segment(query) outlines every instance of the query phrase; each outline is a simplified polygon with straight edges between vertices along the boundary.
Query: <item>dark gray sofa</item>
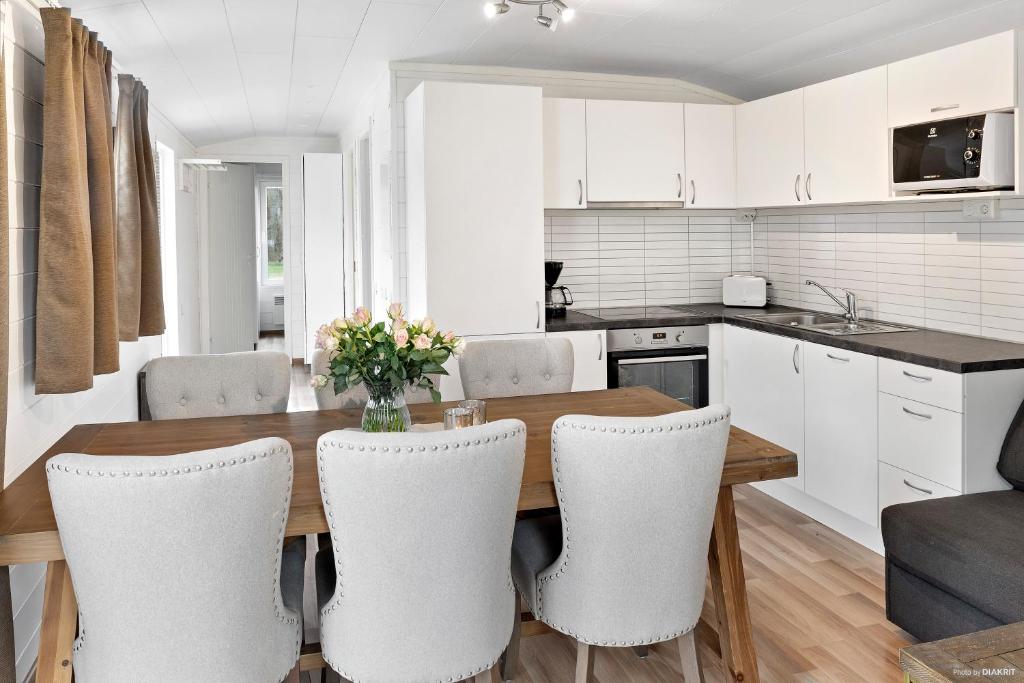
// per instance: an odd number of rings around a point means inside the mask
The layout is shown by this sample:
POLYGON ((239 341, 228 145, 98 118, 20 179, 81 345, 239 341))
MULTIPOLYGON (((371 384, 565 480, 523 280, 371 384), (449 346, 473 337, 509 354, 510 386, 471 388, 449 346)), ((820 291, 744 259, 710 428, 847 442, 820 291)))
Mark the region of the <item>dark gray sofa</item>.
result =
POLYGON ((1024 408, 1022 404, 1010 426, 996 468, 1014 489, 973 494, 890 506, 882 511, 881 525, 886 557, 886 609, 888 619, 912 635, 926 642, 1024 620, 1024 408))

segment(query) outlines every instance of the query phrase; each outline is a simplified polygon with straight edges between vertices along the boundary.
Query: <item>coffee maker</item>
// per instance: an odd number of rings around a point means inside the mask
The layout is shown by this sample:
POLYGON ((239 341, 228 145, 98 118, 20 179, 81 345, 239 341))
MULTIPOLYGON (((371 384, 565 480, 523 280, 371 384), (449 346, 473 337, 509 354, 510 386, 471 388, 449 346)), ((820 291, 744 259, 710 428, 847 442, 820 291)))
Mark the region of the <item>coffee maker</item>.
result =
POLYGON ((563 262, 545 260, 545 278, 546 282, 545 305, 547 315, 552 317, 565 316, 566 312, 566 307, 573 304, 573 299, 568 287, 556 285, 558 279, 563 268, 563 262))

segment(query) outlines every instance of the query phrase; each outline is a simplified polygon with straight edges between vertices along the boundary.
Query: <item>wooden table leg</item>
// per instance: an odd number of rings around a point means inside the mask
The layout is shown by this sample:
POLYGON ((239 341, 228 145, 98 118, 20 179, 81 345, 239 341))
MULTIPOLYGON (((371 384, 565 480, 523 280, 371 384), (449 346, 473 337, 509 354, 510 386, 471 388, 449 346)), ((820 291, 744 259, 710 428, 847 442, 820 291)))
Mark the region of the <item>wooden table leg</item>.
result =
POLYGON ((709 572, 711 580, 718 623, 718 632, 723 661, 735 682, 756 683, 759 679, 751 626, 734 503, 732 486, 722 486, 719 491, 709 552, 709 572))
POLYGON ((36 679, 37 683, 69 683, 72 679, 72 648, 76 633, 78 613, 76 600, 68 567, 64 560, 50 561, 47 567, 36 679))

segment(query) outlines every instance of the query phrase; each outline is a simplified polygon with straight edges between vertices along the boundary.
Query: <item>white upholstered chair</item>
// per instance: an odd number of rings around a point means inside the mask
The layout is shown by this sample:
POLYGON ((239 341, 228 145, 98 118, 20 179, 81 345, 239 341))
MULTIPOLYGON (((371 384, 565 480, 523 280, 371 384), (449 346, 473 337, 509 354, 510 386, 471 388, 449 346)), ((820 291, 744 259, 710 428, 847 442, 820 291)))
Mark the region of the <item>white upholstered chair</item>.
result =
POLYGON ((153 420, 275 413, 287 411, 291 377, 291 361, 286 353, 271 351, 253 351, 240 353, 184 356, 170 356, 152 359, 146 366, 144 384, 145 402, 153 420))
POLYGON ((321 644, 326 663, 349 680, 367 683, 416 683, 457 681, 475 676, 482 681, 497 680, 496 662, 510 641, 516 599, 510 575, 510 549, 524 462, 526 430, 519 420, 501 420, 484 425, 458 430, 422 433, 380 434, 346 431, 329 432, 319 439, 317 456, 322 495, 334 549, 320 552, 317 559, 321 599, 321 644))
MULTIPOLYGON (((556 420, 552 432, 552 460, 560 514, 517 521, 513 545, 513 575, 517 586, 537 619, 578 640, 577 681, 589 681, 595 646, 638 647, 678 638, 683 672, 688 683, 702 680, 693 634, 704 599, 708 549, 730 425, 728 407, 713 406, 651 418, 626 418, 567 415, 556 420)), ((517 645, 513 643, 505 670, 506 680, 514 675, 517 645)))
MULTIPOLYGON (((368 393, 363 385, 359 385, 336 395, 332 384, 321 387, 314 387, 315 400, 319 410, 347 409, 358 409, 364 407, 368 399, 368 393)), ((311 366, 313 375, 326 375, 329 371, 329 353, 321 349, 315 349, 311 366)), ((408 405, 432 402, 432 397, 429 391, 415 387, 408 386, 405 390, 404 395, 408 405)))
POLYGON ((566 339, 531 339, 527 340, 502 340, 469 342, 459 360, 459 366, 462 385, 467 399, 480 399, 569 392, 572 386, 574 362, 572 343, 566 339))
POLYGON ((78 603, 80 629, 73 651, 73 672, 78 683, 194 682, 198 683, 298 681, 303 554, 299 548, 281 555, 291 493, 292 455, 288 442, 273 437, 213 450, 163 457, 62 454, 48 460, 46 471, 55 515, 78 603))

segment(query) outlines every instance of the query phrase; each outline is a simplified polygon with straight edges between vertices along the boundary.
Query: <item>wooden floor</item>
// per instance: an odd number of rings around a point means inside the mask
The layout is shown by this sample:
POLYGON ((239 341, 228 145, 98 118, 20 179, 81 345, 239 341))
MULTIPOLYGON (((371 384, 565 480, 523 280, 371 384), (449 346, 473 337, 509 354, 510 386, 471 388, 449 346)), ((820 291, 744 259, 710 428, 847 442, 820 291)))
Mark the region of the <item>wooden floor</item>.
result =
MULTIPOLYGON (((893 682, 903 680, 898 665, 898 649, 912 641, 911 637, 884 619, 884 571, 881 557, 751 487, 736 486, 735 494, 752 620, 762 682, 893 682)), ((594 683, 663 683, 682 680, 675 644, 671 642, 652 646, 648 659, 640 660, 629 649, 609 648, 597 650, 594 683)), ((576 644, 567 637, 552 633, 523 640, 521 673, 516 680, 525 683, 550 683, 573 680, 576 644)), ((289 410, 316 409, 307 368, 295 365, 289 410)), ((718 659, 704 647, 700 648, 707 683, 720 683, 729 680, 718 659)), ((715 623, 709 587, 704 609, 710 623, 715 623)))

